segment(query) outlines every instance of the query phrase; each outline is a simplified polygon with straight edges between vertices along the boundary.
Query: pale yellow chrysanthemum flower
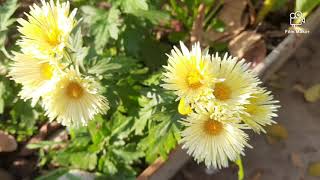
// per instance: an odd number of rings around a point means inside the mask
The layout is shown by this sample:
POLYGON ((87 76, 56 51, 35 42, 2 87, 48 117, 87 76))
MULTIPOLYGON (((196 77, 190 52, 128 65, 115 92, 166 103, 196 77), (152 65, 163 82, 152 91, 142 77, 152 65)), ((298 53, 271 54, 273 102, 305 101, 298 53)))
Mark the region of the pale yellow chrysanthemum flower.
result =
POLYGON ((32 105, 34 106, 42 95, 46 93, 52 89, 55 83, 55 77, 58 72, 56 67, 50 63, 55 61, 51 59, 44 59, 36 58, 32 55, 19 53, 14 53, 13 62, 10 67, 9 76, 18 83, 22 84, 22 89, 19 95, 25 100, 30 99, 32 100, 32 105))
POLYGON ((262 132, 264 133, 266 132, 263 127, 264 126, 269 125, 276 122, 272 120, 273 117, 277 117, 277 114, 275 113, 280 106, 276 104, 280 101, 273 100, 273 97, 270 92, 262 88, 257 88, 257 89, 248 100, 249 100, 249 104, 244 105, 245 109, 245 113, 241 115, 243 122, 247 124, 250 128, 252 128, 254 132, 258 133, 262 132))
POLYGON ((68 126, 77 127, 87 125, 88 121, 94 118, 95 115, 100 113, 105 114, 109 108, 108 102, 106 98, 100 94, 97 84, 92 79, 86 78, 82 78, 79 73, 74 70, 69 70, 61 76, 54 89, 49 93, 44 96, 43 101, 43 105, 46 111, 46 113, 51 121, 55 119, 63 125, 68 126))
POLYGON ((25 20, 21 18, 17 20, 21 26, 17 29, 22 35, 22 39, 18 43, 21 47, 23 52, 31 53, 37 56, 61 55, 62 51, 68 42, 69 35, 75 25, 75 21, 74 17, 76 13, 76 8, 69 14, 70 8, 69 2, 64 3, 60 4, 58 0, 55 4, 52 0, 49 2, 41 1, 41 6, 34 4, 30 9, 30 13, 26 15, 29 20, 25 20))
MULTIPOLYGON (((212 61, 215 65, 214 72, 215 75, 220 81, 216 83, 212 86, 213 90, 213 94, 215 98, 214 102, 215 102, 217 106, 222 106, 236 110, 240 110, 244 109, 242 105, 249 103, 248 99, 254 91, 254 88, 261 82, 257 78, 255 74, 249 69, 250 64, 246 63, 243 59, 238 61, 238 59, 227 54, 222 58, 217 54, 214 56, 212 56, 212 61)), ((206 97, 203 99, 207 99, 206 97)))
POLYGON ((176 47, 172 50, 168 60, 168 65, 164 67, 166 71, 164 74, 165 78, 162 80, 166 83, 161 86, 169 90, 173 90, 180 98, 184 98, 185 103, 193 102, 197 101, 202 95, 208 95, 213 93, 211 87, 215 81, 215 77, 213 73, 213 69, 214 65, 211 61, 208 53, 203 53, 198 42, 193 46, 190 52, 185 45, 181 41, 180 43, 181 51, 176 47))
POLYGON ((248 139, 248 135, 242 130, 246 128, 234 114, 211 104, 206 108, 196 108, 195 112, 192 112, 187 118, 182 121, 182 123, 186 128, 181 133, 182 137, 181 141, 183 149, 187 149, 187 153, 192 156, 198 162, 204 162, 207 167, 212 167, 217 168, 228 167, 228 161, 234 161, 238 158, 240 154, 244 155, 244 147, 252 147, 247 143, 248 139))

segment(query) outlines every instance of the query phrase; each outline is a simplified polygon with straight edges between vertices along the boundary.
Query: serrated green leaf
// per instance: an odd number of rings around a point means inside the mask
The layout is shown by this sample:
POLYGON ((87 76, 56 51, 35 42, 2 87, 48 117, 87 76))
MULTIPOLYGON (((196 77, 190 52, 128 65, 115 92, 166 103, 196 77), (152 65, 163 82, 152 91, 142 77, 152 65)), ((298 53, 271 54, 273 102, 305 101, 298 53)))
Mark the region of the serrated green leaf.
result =
POLYGON ((89 6, 84 6, 80 8, 83 13, 84 17, 84 22, 87 23, 91 33, 94 37, 94 41, 97 51, 101 51, 109 40, 111 38, 115 40, 119 39, 118 38, 119 31, 119 26, 121 25, 120 20, 120 12, 117 8, 116 6, 111 8, 109 11, 105 11, 89 6))
POLYGON ((148 10, 148 5, 146 1, 147 0, 121 0, 121 5, 124 11, 124 12, 129 13, 135 14, 135 13, 140 11, 141 10, 148 10))
POLYGON ((178 134, 180 128, 178 127, 180 126, 177 121, 181 118, 178 114, 169 114, 162 112, 162 113, 155 114, 153 118, 157 119, 161 122, 159 124, 155 125, 150 129, 149 128, 149 133, 147 137, 142 140, 139 145, 142 148, 146 150, 146 160, 150 163, 154 161, 159 155, 163 157, 163 158, 167 158, 168 153, 175 147, 180 137, 178 134))
POLYGON ((144 154, 143 152, 138 150, 135 144, 129 144, 122 148, 115 148, 113 149, 113 153, 118 157, 116 158, 121 158, 125 163, 126 164, 131 164, 135 161, 144 156, 144 154))
POLYGON ((75 153, 71 153, 70 156, 70 161, 71 165, 75 168, 77 168, 85 170, 91 170, 95 169, 95 168, 97 164, 97 155, 95 154, 90 153, 86 152, 77 152, 75 153))

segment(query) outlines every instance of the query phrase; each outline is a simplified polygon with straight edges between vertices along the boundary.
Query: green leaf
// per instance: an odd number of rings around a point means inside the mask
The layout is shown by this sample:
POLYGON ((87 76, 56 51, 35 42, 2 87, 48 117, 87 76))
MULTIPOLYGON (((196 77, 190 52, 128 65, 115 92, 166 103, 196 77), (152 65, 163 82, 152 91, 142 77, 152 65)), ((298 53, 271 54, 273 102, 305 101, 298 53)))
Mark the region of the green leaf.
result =
POLYGON ((87 23, 91 33, 94 37, 94 41, 97 51, 101 51, 105 46, 111 38, 112 39, 117 40, 120 30, 119 28, 121 24, 120 21, 120 12, 116 7, 112 7, 108 12, 89 6, 82 6, 81 9, 84 18, 84 22, 87 23))
POLYGON ((98 165, 100 170, 105 173, 107 174, 114 175, 116 173, 117 173, 118 170, 114 163, 109 159, 107 158, 109 157, 103 156, 99 161, 99 165, 98 165))
POLYGON ((211 23, 211 26, 213 29, 214 30, 217 32, 224 32, 225 30, 225 23, 222 21, 216 18, 214 18, 211 23))
POLYGON ((61 142, 47 141, 40 141, 40 142, 28 144, 27 147, 29 149, 37 149, 42 148, 49 147, 59 144, 61 144, 61 142))
POLYGON ((146 1, 147 0, 121 0, 121 5, 125 13, 130 13, 134 14, 140 11, 141 10, 148 10, 148 5, 146 1))
POLYGON ((158 95, 149 93, 148 96, 149 97, 141 96, 139 100, 140 104, 142 107, 139 112, 138 116, 139 117, 135 119, 133 129, 135 130, 135 134, 140 135, 142 135, 144 130, 146 126, 148 121, 149 121, 156 111, 156 106, 163 102, 162 98, 158 95), (141 103, 142 101, 143 103, 143 104, 141 103))
POLYGON ((11 17, 18 7, 17 2, 17 0, 6 0, 4 4, 1 6, 0 7, 0 48, 4 46, 5 41, 7 37, 6 36, 8 28, 11 25, 15 22, 15 19, 12 19, 11 17))
POLYGON ((94 170, 97 164, 97 156, 98 155, 85 152, 78 152, 70 154, 70 161, 71 165, 75 168, 77 168, 85 170, 94 170))
POLYGON ((116 158, 121 158, 125 163, 126 164, 131 164, 135 161, 144 156, 144 153, 138 149, 137 149, 136 145, 132 143, 127 145, 123 148, 115 148, 113 149, 113 153, 118 157, 116 158))
POLYGON ((162 112, 153 116, 153 118, 158 120, 160 123, 156 125, 154 125, 150 130, 149 128, 149 133, 147 137, 142 140, 139 144, 140 147, 146 150, 146 160, 150 163, 154 161, 159 155, 163 157, 163 158, 167 158, 168 153, 175 147, 177 143, 180 138, 180 133, 179 135, 180 130, 180 126, 177 121, 181 118, 178 114, 174 114, 172 111, 170 114, 163 112, 162 112))
POLYGON ((71 59, 76 65, 82 67, 80 68, 84 69, 84 62, 85 58, 88 54, 89 52, 89 48, 87 47, 83 47, 83 41, 82 36, 81 29, 79 26, 72 35, 71 33, 71 38, 69 38, 69 43, 71 47, 70 47, 73 52, 71 52, 71 59))
POLYGON ((90 68, 88 69, 88 73, 95 74, 103 74, 109 71, 113 70, 117 70, 121 68, 122 66, 122 65, 116 62, 112 63, 111 60, 111 58, 106 58, 99 60, 97 63, 90 68))
POLYGON ((136 11, 135 14, 137 16, 142 17, 148 20, 152 23, 155 24, 159 24, 161 22, 164 24, 168 23, 169 19, 170 19, 170 15, 168 13, 159 11, 157 10, 139 10, 141 11, 136 11))
POLYGON ((68 169, 62 168, 58 168, 60 169, 56 169, 49 172, 49 173, 42 176, 36 178, 36 180, 56 180, 60 177, 67 173, 68 171, 68 169))
POLYGON ((117 139, 123 139, 127 137, 132 130, 132 128, 133 118, 129 116, 128 117, 117 111, 112 116, 110 121, 111 131, 111 142, 115 141, 117 139))
POLYGON ((296 0, 295 9, 295 11, 301 11, 303 14, 305 18, 315 7, 316 7, 320 4, 320 0, 296 0))
POLYGON ((167 57, 165 54, 169 52, 171 48, 171 46, 165 43, 160 43, 157 41, 153 39, 148 39, 144 41, 143 41, 141 45, 141 57, 146 66, 153 70, 159 69, 159 68, 167 62, 167 57), (149 58, 152 57, 154 58, 149 58))

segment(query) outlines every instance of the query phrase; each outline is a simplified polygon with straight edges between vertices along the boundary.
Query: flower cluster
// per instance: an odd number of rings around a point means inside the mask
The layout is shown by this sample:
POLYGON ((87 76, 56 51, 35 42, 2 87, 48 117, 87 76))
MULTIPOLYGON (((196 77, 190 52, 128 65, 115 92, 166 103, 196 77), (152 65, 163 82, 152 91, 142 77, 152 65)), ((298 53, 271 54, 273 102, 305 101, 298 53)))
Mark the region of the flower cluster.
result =
POLYGON ((213 166, 215 168, 228 167, 228 160, 235 161, 240 155, 244 155, 244 147, 251 147, 248 143, 248 136, 243 129, 252 129, 255 133, 265 132, 263 126, 275 123, 272 118, 277 116, 275 113, 278 107, 278 101, 273 100, 273 96, 261 86, 261 82, 250 68, 250 64, 244 62, 246 60, 240 60, 227 54, 222 59, 218 54, 210 55, 206 52, 202 52, 199 43, 194 44, 190 52, 183 43, 180 43, 181 50, 176 47, 172 50, 168 61, 168 65, 164 66, 165 70, 163 87, 169 90, 173 90, 180 101, 178 109, 180 113, 187 116, 181 122, 185 128, 181 131, 182 136, 181 143, 183 144, 182 148, 187 149, 187 153, 191 155, 199 162, 204 162, 207 167, 213 166))
POLYGON ((18 19, 19 26, 18 30, 21 34, 21 38, 17 43, 21 49, 21 53, 14 52, 13 62, 10 68, 9 76, 18 83, 22 84, 22 89, 19 94, 23 100, 31 99, 33 107, 41 97, 42 104, 50 120, 55 120, 66 126, 79 126, 86 125, 97 113, 105 113, 109 107, 107 99, 100 94, 97 84, 92 77, 86 76, 80 73, 76 64, 66 57, 68 54, 67 48, 71 37, 70 35, 76 24, 75 16, 76 9, 71 12, 69 2, 60 4, 58 0, 55 4, 52 0, 49 2, 41 1, 41 6, 34 4, 30 9, 30 13, 26 15, 28 20, 22 19, 18 19))

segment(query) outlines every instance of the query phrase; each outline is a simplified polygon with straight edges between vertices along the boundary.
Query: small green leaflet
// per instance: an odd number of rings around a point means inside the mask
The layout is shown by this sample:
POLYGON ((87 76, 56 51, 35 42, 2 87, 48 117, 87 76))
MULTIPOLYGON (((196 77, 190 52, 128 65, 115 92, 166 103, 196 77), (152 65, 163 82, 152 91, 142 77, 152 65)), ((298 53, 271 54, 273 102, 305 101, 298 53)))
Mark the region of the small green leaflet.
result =
POLYGON ((97 50, 97 51, 101 51, 109 41, 111 39, 117 40, 120 31, 119 28, 121 24, 120 17, 120 12, 116 7, 112 7, 109 11, 105 11, 95 8, 91 6, 82 6, 81 9, 84 19, 84 23, 88 23, 87 24, 90 29, 91 34, 94 36, 94 43, 97 50))

